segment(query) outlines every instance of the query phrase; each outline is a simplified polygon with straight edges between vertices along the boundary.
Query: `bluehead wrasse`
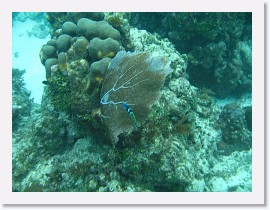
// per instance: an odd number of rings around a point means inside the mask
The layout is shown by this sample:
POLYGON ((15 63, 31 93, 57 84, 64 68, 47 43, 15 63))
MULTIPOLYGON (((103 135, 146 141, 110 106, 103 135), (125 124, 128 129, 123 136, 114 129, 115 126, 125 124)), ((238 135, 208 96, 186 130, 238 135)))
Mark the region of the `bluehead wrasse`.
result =
POLYGON ((134 113, 130 107, 124 102, 122 102, 122 106, 128 113, 131 117, 133 121, 136 128, 136 130, 138 130, 138 126, 134 113))

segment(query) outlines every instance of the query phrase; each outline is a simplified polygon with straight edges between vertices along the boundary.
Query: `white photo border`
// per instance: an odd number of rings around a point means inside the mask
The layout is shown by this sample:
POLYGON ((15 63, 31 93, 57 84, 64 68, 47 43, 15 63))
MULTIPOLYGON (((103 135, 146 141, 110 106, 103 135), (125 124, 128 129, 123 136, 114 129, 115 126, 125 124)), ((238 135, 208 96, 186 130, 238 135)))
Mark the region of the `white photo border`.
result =
POLYGON ((1 93, 1 130, 0 134, 1 144, 0 148, 1 160, 0 178, 1 182, 2 203, 7 204, 193 204, 264 204, 265 194, 264 184, 265 180, 264 163, 264 113, 264 23, 264 2, 261 0, 236 0, 232 1, 226 0, 152 0, 147 1, 143 0, 130 1, 126 0, 78 0, 74 1, 60 0, 48 0, 44 1, 28 0, 1 0, 0 5, 1 36, 2 46, 0 51, 1 63, 0 91, 1 93), (12 12, 69 12, 75 12, 103 11, 124 12, 140 12, 144 11, 159 12, 252 12, 252 103, 252 115, 253 120, 252 127, 252 192, 221 192, 217 193, 211 192, 199 192, 195 193, 191 192, 159 192, 113 193, 99 192, 95 193, 91 192, 67 192, 63 193, 57 192, 12 192, 12 113, 11 109, 12 105, 12 87, 11 83, 12 55, 12 12))

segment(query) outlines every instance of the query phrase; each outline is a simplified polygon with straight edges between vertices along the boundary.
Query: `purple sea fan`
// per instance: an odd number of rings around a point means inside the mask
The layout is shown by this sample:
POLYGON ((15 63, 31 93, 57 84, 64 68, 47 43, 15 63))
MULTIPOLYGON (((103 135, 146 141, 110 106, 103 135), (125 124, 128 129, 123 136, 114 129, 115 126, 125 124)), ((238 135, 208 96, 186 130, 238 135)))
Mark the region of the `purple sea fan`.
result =
POLYGON ((164 80, 167 75, 172 72, 168 62, 162 57, 158 56, 154 56, 150 53, 146 52, 131 52, 119 51, 109 64, 101 91, 101 98, 100 102, 102 119, 106 126, 111 140, 113 144, 117 143, 119 134, 124 133, 128 133, 135 129, 134 123, 128 112, 121 106, 124 102, 131 108, 136 118, 138 126, 146 119, 154 102, 160 98, 160 89, 163 85, 164 80))

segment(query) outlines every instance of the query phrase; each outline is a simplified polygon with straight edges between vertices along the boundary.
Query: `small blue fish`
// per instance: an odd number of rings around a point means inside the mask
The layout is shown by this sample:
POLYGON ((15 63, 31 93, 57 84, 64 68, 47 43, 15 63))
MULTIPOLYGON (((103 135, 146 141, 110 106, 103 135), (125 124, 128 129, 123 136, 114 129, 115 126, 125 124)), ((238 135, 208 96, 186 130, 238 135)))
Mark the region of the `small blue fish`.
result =
POLYGON ((131 108, 124 102, 122 102, 122 106, 128 113, 131 117, 133 121, 136 128, 137 131, 138 129, 138 125, 134 114, 131 108))

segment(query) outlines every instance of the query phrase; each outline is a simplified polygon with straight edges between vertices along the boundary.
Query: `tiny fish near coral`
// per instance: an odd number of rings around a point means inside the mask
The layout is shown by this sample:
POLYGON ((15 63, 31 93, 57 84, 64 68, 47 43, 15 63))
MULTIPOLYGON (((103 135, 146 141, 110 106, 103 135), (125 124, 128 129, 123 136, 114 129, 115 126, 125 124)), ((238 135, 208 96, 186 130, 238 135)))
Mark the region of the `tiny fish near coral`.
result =
POLYGON ((138 129, 138 125, 134 114, 131 108, 124 102, 122 104, 123 107, 128 113, 131 117, 135 125, 137 131, 138 129))
POLYGON ((154 102, 160 98, 160 90, 163 85, 164 80, 167 75, 172 72, 169 63, 162 56, 154 56, 153 54, 146 52, 131 52, 119 51, 109 64, 101 90, 101 99, 100 99, 102 119, 106 126, 111 140, 114 145, 118 142, 118 135, 128 133, 134 130, 134 123, 136 127, 144 121, 149 113, 154 102), (132 113, 129 117, 126 112, 132 109, 132 113), (118 107, 122 105, 125 109, 118 107))

